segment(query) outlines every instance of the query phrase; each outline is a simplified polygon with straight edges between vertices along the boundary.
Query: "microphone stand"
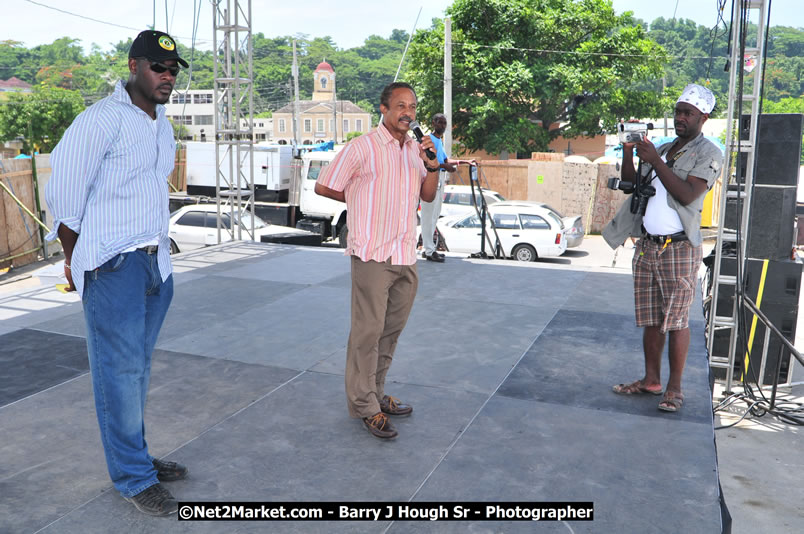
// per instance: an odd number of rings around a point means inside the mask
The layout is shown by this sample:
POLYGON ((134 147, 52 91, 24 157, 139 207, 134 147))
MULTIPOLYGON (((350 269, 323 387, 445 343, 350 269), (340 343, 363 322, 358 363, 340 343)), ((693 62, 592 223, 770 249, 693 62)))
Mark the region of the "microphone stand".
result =
MULTIPOLYGON (((475 193, 475 185, 478 181, 477 174, 477 166, 473 164, 470 168, 470 181, 473 203, 476 211, 479 215, 481 223, 481 243, 480 252, 471 255, 471 257, 477 257, 485 259, 490 259, 489 255, 485 251, 485 245, 488 238, 490 243, 486 230, 486 218, 488 211, 488 207, 481 189, 479 182, 477 186, 479 192, 480 202, 480 207, 478 211, 478 202, 475 193)), ((490 221, 496 237, 496 244, 494 247, 494 258, 502 257, 500 241, 494 224, 493 217, 490 221)))

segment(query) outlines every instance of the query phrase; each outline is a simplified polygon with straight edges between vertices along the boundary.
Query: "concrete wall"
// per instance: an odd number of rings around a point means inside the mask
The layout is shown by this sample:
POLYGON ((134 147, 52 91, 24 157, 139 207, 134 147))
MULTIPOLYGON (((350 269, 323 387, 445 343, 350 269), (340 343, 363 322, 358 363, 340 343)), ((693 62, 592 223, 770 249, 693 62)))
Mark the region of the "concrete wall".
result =
POLYGON ((562 212, 563 184, 563 170, 565 165, 563 161, 540 161, 532 160, 529 162, 527 196, 521 199, 547 203, 556 209, 562 212))
POLYGON ((590 138, 584 137, 579 137, 568 139, 561 137, 553 140, 549 145, 549 149, 555 152, 570 155, 581 155, 592 161, 604 155, 606 147, 606 135, 598 135, 590 138))
POLYGON ((480 180, 482 185, 500 193, 507 199, 515 199, 526 200, 528 193, 528 184, 529 160, 482 160, 480 180))
POLYGON ((588 233, 600 233, 605 226, 614 216, 617 210, 629 197, 622 192, 609 189, 607 185, 610 177, 619 177, 620 173, 616 168, 616 166, 611 164, 598 164, 597 180, 594 197, 588 219, 584 219, 586 229, 588 233))
POLYGON ((534 153, 532 160, 480 160, 482 185, 498 192, 508 199, 544 202, 566 216, 581 215, 587 233, 599 233, 613 217, 619 207, 628 197, 620 191, 613 191, 607 188, 608 178, 620 176, 615 165, 608 164, 578 163, 562 161, 563 155, 551 153, 543 154, 534 153))

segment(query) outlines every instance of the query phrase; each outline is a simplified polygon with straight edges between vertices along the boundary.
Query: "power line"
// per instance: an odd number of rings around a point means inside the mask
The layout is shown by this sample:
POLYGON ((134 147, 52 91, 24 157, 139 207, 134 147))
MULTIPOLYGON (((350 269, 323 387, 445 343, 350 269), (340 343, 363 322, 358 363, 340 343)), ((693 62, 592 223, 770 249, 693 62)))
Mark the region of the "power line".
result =
POLYGON ((49 9, 65 14, 103 24, 120 28, 133 30, 137 31, 141 29, 120 25, 115 23, 104 21, 90 17, 74 13, 58 8, 51 6, 32 0, 24 0, 32 4, 49 9))
MULTIPOLYGON (((79 18, 97 23, 129 30, 133 30, 138 32, 143 30, 143 28, 138 28, 126 26, 102 20, 72 12, 58 8, 33 0, 25 0, 26 2, 48 9, 79 18)), ((206 43, 211 42, 208 40, 199 40, 197 41, 206 43)), ((174 36, 183 39, 189 39, 188 37, 178 36, 174 36)))

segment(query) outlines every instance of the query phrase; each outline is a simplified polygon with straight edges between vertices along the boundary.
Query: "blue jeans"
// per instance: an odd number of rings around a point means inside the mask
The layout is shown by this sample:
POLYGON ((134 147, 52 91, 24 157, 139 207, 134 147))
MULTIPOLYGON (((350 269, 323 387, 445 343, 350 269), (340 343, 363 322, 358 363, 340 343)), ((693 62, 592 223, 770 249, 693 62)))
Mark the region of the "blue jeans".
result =
POLYGON ((163 284, 155 256, 140 250, 117 255, 96 270, 85 272, 85 284, 82 299, 87 329, 87 341, 95 404, 108 471, 116 489, 125 497, 131 497, 157 483, 156 472, 145 440, 144 413, 149 383, 152 353, 161 327, 173 295, 173 283, 172 274, 163 284))

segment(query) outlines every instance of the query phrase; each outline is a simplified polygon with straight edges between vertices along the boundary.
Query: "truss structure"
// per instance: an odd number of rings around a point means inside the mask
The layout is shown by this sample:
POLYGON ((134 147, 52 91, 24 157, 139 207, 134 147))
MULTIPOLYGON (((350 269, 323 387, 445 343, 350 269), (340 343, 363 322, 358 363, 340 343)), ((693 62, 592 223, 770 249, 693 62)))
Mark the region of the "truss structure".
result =
MULTIPOLYGON (((742 360, 739 332, 741 307, 738 291, 745 264, 748 225, 754 181, 755 161, 765 53, 765 38, 768 3, 764 0, 734 0, 733 5, 729 86, 726 139, 726 161, 722 171, 722 191, 721 195, 715 258, 712 273, 711 291, 707 299, 710 312, 707 323, 707 346, 710 357, 710 368, 726 368, 726 392, 730 392, 734 379, 735 359, 742 360), (724 275, 721 270, 724 247, 730 242, 736 251, 737 265, 736 275, 724 275), (724 228, 728 198, 738 198, 737 207, 741 206, 739 222, 734 229, 724 228), (717 315, 718 294, 722 291, 734 292, 735 297, 730 316, 717 315), (714 354, 717 331, 729 331, 728 354, 714 354), (758 14, 756 40, 753 46, 746 46, 749 17, 753 14, 758 14), (750 117, 750 125, 745 132, 741 115, 750 117), (749 61, 755 66, 748 76, 745 72, 745 66, 749 61), (744 176, 741 176, 741 160, 746 162, 744 176)), ((764 350, 768 350, 766 338, 764 350)), ((763 367, 766 359, 763 353, 763 367)))
POLYGON ((231 239, 242 239, 245 232, 247 239, 254 239, 254 217, 239 217, 245 209, 254 214, 253 131, 253 53, 251 0, 214 0, 212 4, 213 10, 213 38, 215 55, 214 72, 215 128, 217 230, 217 241, 221 244, 224 231, 228 233, 231 239), (223 212, 228 212, 230 217, 222 217, 223 212))

